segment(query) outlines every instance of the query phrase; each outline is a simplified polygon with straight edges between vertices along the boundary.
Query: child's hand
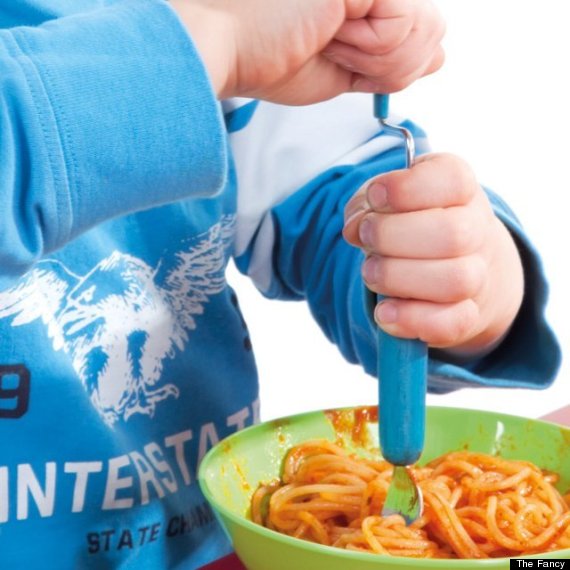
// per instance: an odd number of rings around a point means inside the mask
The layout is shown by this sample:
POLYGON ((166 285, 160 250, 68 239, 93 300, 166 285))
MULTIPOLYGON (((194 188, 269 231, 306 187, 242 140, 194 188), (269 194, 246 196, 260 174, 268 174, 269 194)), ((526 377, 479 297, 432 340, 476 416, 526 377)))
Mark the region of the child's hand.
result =
POLYGON ((493 348, 508 331, 520 307, 523 294, 523 271, 517 249, 509 232, 494 214, 486 195, 477 182, 470 168, 459 158, 446 154, 434 154, 420 157, 411 169, 390 172, 371 179, 346 205, 344 235, 348 242, 363 249, 367 257, 362 269, 364 280, 369 288, 389 298, 376 306, 374 318, 387 333, 406 338, 420 338, 433 347, 442 348, 458 356, 467 356, 483 353, 493 348))
POLYGON ((445 28, 442 18, 429 0, 172 0, 171 4, 189 31, 203 59, 219 98, 241 96, 258 98, 286 104, 308 104, 328 99, 347 91, 357 91, 389 93, 402 89, 420 77, 436 71, 443 64, 443 51, 440 44, 445 28))

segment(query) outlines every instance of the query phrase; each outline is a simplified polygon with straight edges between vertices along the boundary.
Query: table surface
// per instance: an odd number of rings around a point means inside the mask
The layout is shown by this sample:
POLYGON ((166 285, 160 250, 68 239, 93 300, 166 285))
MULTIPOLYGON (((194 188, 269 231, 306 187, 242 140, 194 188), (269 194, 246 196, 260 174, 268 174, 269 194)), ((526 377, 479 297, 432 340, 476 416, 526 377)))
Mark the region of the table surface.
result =
MULTIPOLYGON (((247 570, 241 563, 235 554, 231 555, 226 557, 206 566, 203 567, 199 570, 247 570)), ((570 405, 566 406, 566 407, 559 409, 544 416, 541 419, 565 425, 570 426, 570 405)))

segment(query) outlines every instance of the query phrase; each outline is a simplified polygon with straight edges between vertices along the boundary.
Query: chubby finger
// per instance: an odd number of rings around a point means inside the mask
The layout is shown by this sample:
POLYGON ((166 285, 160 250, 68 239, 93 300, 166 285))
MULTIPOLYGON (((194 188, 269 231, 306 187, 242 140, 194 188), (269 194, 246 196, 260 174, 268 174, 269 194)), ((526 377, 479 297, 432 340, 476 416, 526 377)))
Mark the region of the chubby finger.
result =
POLYGON ((458 303, 442 304, 414 300, 388 299, 379 303, 375 308, 374 315, 375 320, 382 329, 391 335, 403 338, 419 338, 433 348, 445 348, 459 346, 478 333, 479 311, 477 304, 469 299, 458 303))
POLYGON ((436 6, 431 2, 423 0, 375 0, 365 13, 353 14, 347 14, 347 18, 335 35, 335 39, 344 43, 358 48, 366 53, 379 55, 392 51, 410 38, 418 42, 419 47, 442 39, 445 32, 445 22, 436 6))
MULTIPOLYGON (((404 14, 386 18, 370 18, 345 21, 335 36, 334 40, 344 45, 352 46, 371 55, 382 55, 391 51, 403 43, 409 35, 413 26, 413 20, 404 14)), ((333 43, 327 51, 333 52, 333 43)))
POLYGON ((386 297, 395 297, 405 299, 413 299, 439 303, 457 303, 466 299, 475 298, 480 294, 486 282, 486 266, 482 258, 476 255, 451 259, 423 260, 392 258, 388 258, 372 255, 366 258, 362 268, 363 279, 369 289, 386 297))
POLYGON ((409 49, 407 43, 386 55, 372 55, 364 52, 359 49, 340 42, 332 42, 325 50, 324 55, 333 62, 355 74, 355 79, 352 86, 354 91, 358 91, 358 80, 367 79, 376 85, 380 92, 393 92, 401 90, 426 74, 426 69, 434 67, 432 63, 437 54, 437 60, 441 59, 442 48, 438 45, 426 46, 421 49, 409 49))
MULTIPOLYGON (((445 61, 445 53, 442 47, 438 46, 430 58, 424 65, 418 68, 414 68, 412 72, 406 75, 402 74, 401 69, 396 69, 381 77, 369 76, 354 72, 352 78, 351 90, 355 92, 368 93, 394 93, 402 90, 418 79, 436 72, 442 67, 445 61)), ((353 67, 352 72, 356 71, 353 67)))
POLYGON ((440 153, 423 155, 417 158, 412 168, 392 171, 381 175, 368 181, 366 187, 366 199, 372 209, 378 212, 407 212, 467 205, 477 193, 483 193, 471 169, 464 160, 452 154, 440 153))
POLYGON ((382 256, 415 259, 437 259, 452 258, 469 255, 480 249, 495 219, 476 209, 464 207, 453 207, 395 214, 380 214, 373 212, 366 212, 359 221, 357 246, 362 248, 369 254, 375 253, 382 256))

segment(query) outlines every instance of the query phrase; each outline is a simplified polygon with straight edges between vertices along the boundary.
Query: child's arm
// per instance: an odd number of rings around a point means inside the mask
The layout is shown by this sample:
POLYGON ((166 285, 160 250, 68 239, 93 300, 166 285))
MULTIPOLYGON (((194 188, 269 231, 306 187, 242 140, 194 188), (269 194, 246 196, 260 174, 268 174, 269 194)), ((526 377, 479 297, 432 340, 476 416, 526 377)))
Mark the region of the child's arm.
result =
MULTIPOLYGON (((55 19, 37 27, 23 26, 0 30, 0 247, 0 291, 10 285, 44 255, 60 247, 93 226, 123 214, 188 197, 213 195, 224 186, 227 162, 226 135, 221 114, 202 62, 175 14, 165 2, 153 0, 130 0, 103 7, 99 1, 84 13, 55 19)), ((42 11, 21 5, 13 10, 31 18, 42 11)))
MULTIPOLYGON (((357 189, 384 172, 389 180, 400 179, 405 156, 401 137, 378 134, 369 96, 349 95, 334 101, 299 110, 261 103, 249 124, 231 137, 236 141, 235 154, 240 195, 236 260, 241 271, 250 275, 265 296, 283 299, 306 299, 319 325, 350 362, 360 363, 371 375, 376 373, 375 325, 368 310, 362 273, 365 255, 342 238, 345 207, 357 189), (280 135, 269 141, 261 134, 268 128, 280 135), (298 145, 291 146, 291 136, 299 135, 298 145)), ((424 284, 439 294, 438 279, 444 294, 469 297, 473 281, 485 280, 495 298, 483 301, 487 316, 478 315, 479 300, 465 299, 458 304, 470 306, 477 318, 455 340, 452 336, 458 329, 454 318, 440 320, 434 327, 430 318, 418 320, 426 332, 440 336, 428 339, 437 346, 458 345, 461 358, 447 350, 431 349, 429 390, 443 392, 467 385, 522 387, 547 387, 554 378, 560 363, 560 349, 544 317, 547 289, 539 257, 516 218, 506 204, 492 192, 483 193, 463 164, 453 157, 435 157, 437 178, 466 181, 459 196, 471 196, 477 203, 466 208, 464 221, 480 221, 473 234, 489 242, 486 247, 497 248, 490 257, 486 251, 475 265, 477 276, 472 277, 470 264, 459 261, 453 286, 449 287, 445 263, 426 277, 419 261, 419 287, 405 291, 401 287, 418 286, 405 271, 399 294, 422 294, 424 284), (520 266, 524 270, 524 298, 510 329, 509 325, 520 302, 520 266), (494 264, 504 259, 513 270, 495 274, 494 264), (501 325, 487 337, 494 316, 501 325), (508 334, 493 348, 486 345, 498 340, 508 328, 508 334), (460 345, 474 341, 469 353, 460 345), (503 287, 504 291, 492 291, 493 287, 503 287)), ((414 132, 419 155, 429 151, 424 134, 410 122, 404 124, 414 132)), ((434 190, 422 182, 417 199, 434 199, 434 190)), ((443 238, 457 231, 449 220, 448 231, 436 227, 433 234, 443 238)), ((403 242, 416 232, 404 228, 403 242)), ((447 183, 436 188, 456 188, 457 184, 447 183)), ((430 162, 421 157, 417 168, 430 162)))
POLYGON ((387 78, 377 86, 395 89, 440 66, 442 58, 439 42, 444 28, 429 0, 296 0, 193 1, 129 0, 108 4, 90 0, 63 4, 53 11, 24 3, 15 4, 12 17, 23 25, 0 30, 0 214, 0 291, 29 269, 39 258, 61 247, 88 229, 118 216, 186 198, 213 196, 225 186, 227 171, 226 135, 216 95, 251 94, 300 103, 326 98, 354 87, 353 80, 364 77, 332 62, 341 53, 349 59, 364 56, 365 62, 353 61, 375 81, 387 78), (353 25, 371 25, 361 50, 353 39, 353 25), (392 35, 375 40, 374 27, 384 23, 392 35), (389 73, 415 51, 403 75, 389 73), (215 54, 230 46, 230 59, 215 54), (79 12, 65 17, 65 9, 79 12), (225 76, 220 83, 219 62, 225 76))

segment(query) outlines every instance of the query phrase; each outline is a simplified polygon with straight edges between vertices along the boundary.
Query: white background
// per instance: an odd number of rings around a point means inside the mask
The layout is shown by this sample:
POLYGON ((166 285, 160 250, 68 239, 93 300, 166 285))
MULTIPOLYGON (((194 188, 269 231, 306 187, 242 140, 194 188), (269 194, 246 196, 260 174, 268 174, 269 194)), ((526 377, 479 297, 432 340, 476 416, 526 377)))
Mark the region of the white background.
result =
MULTIPOLYGON (((565 356, 570 346, 568 248, 570 244, 570 186, 568 176, 570 119, 570 4, 565 0, 435 0, 449 25, 444 45, 448 59, 442 71, 391 97, 391 106, 398 114, 411 117, 427 130, 434 150, 455 152, 468 160, 482 182, 500 193, 515 211, 542 255, 551 290, 548 315, 562 345, 565 356)), ((376 399, 376 381, 365 375, 359 367, 347 364, 334 346, 329 343, 312 320, 304 303, 270 301, 263 299, 246 279, 231 271, 228 277, 236 289, 249 327, 260 373, 263 420, 303 411, 353 404, 374 403, 376 399)), ((554 386, 545 391, 509 390, 463 390, 447 396, 428 396, 428 403, 493 410, 534 417, 570 403, 570 372, 566 357, 554 386)))

